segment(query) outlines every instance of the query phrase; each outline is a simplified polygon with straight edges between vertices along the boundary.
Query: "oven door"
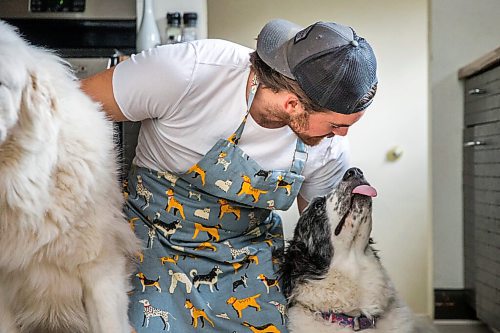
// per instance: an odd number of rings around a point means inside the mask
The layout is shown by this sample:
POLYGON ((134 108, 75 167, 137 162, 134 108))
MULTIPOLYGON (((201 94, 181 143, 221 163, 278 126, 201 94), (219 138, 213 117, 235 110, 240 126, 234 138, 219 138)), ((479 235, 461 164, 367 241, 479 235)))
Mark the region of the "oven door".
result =
POLYGON ((83 79, 98 73, 106 69, 110 68, 113 60, 113 58, 107 57, 92 58, 84 57, 76 57, 72 58, 64 58, 71 66, 74 72, 78 79, 83 79))
MULTIPOLYGON (((137 145, 137 139, 140 127, 140 122, 114 122, 115 136, 115 142, 117 147, 120 167, 120 180, 124 179, 130 169, 135 153, 135 148, 137 145)), ((78 79, 83 79, 98 73, 115 65, 120 61, 121 57, 103 57, 93 58, 75 57, 73 58, 64 58, 71 66, 78 79)))

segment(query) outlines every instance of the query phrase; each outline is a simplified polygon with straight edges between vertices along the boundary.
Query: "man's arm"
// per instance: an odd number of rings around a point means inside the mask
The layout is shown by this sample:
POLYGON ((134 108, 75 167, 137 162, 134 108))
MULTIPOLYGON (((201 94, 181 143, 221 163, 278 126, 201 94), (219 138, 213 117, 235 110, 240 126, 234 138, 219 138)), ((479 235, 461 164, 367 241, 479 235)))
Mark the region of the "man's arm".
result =
POLYGON ((101 104, 106 114, 114 121, 124 121, 128 120, 121 111, 116 101, 114 96, 112 82, 114 67, 111 68, 85 79, 81 80, 81 89, 95 101, 101 104))

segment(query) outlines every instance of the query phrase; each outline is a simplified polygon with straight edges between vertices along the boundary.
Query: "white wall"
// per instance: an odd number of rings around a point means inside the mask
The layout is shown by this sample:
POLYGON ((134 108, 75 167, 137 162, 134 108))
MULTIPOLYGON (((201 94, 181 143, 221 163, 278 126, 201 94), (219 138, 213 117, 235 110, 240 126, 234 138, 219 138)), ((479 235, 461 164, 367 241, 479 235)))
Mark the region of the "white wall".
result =
MULTIPOLYGON (((207 0, 209 38, 224 38, 255 48, 255 38, 263 25, 272 18, 281 17, 305 26, 318 20, 335 21, 353 26, 358 33, 370 41, 378 57, 379 90, 372 106, 360 122, 353 127, 349 135, 351 139, 354 165, 361 167, 380 194, 374 201, 374 237, 380 250, 383 262, 404 298, 417 313, 432 314, 430 196, 429 187, 428 96, 428 9, 426 0, 403 1, 397 0, 314 0, 310 1, 286 0, 207 0), (400 146, 405 154, 399 161, 392 163, 385 161, 385 153, 394 146, 400 146)), ((292 210, 284 214, 287 235, 288 237, 298 216, 293 206, 292 210)))
POLYGON ((496 0, 433 0, 431 4, 431 22, 430 29, 431 41, 430 60, 431 112, 430 124, 432 143, 431 159, 433 172, 432 179, 433 204, 432 215, 434 230, 434 284, 435 288, 460 289, 464 287, 463 274, 463 246, 462 157, 463 97, 462 83, 457 80, 457 73, 459 69, 500 45, 500 1, 496 0))
MULTIPOLYGON (((207 34, 207 11, 206 0, 154 0, 154 9, 156 22, 160 31, 161 41, 165 40, 166 16, 166 12, 173 12, 177 11, 181 13, 186 12, 198 12, 198 19, 197 26, 199 39, 206 38, 207 34)), ((142 18, 143 0, 137 0, 137 22, 138 20, 137 28, 139 29, 141 20, 142 18)))

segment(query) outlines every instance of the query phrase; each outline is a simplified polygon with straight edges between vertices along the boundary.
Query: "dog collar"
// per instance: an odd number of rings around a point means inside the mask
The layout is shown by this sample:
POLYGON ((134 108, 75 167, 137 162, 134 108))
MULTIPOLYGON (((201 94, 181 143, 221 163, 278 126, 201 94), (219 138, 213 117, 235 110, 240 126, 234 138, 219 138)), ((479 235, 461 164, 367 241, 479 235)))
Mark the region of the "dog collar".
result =
POLYGON ((371 319, 363 315, 354 317, 343 314, 340 314, 329 311, 330 312, 320 312, 322 318, 327 321, 331 323, 335 323, 341 326, 346 327, 351 327, 355 331, 359 331, 367 329, 376 328, 376 318, 374 317, 371 319))

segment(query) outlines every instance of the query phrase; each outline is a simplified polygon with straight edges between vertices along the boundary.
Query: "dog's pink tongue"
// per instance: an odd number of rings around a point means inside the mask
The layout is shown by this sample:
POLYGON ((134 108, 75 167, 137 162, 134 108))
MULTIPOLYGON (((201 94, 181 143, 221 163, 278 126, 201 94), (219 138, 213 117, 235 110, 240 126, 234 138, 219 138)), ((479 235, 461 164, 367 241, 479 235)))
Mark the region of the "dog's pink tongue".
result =
POLYGON ((368 185, 360 185, 353 189, 352 193, 355 194, 359 194, 371 197, 375 197, 377 196, 377 192, 376 189, 368 185))

